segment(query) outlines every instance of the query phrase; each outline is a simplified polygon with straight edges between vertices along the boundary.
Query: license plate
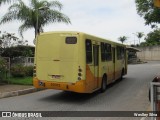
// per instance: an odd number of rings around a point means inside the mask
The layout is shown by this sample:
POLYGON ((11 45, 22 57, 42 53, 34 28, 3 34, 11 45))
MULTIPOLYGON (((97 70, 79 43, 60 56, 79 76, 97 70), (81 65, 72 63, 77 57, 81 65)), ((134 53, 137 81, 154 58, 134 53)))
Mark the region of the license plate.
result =
POLYGON ((60 87, 60 84, 55 83, 51 83, 51 86, 58 87, 60 87))

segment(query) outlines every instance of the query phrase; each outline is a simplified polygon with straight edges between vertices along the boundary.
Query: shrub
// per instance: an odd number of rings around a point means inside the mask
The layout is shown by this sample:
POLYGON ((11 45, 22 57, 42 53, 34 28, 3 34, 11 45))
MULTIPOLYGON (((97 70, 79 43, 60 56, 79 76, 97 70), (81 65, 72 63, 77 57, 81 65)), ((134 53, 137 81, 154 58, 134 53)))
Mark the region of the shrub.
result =
POLYGON ((25 72, 26 76, 31 76, 32 78, 33 74, 33 66, 25 66, 25 72))
POLYGON ((5 59, 1 58, 0 59, 0 81, 4 80, 6 76, 7 72, 7 61, 5 59))
POLYGON ((25 67, 23 65, 19 64, 12 66, 11 69, 11 75, 14 77, 24 77, 25 75, 25 67))
POLYGON ((22 77, 29 76, 33 76, 33 66, 24 66, 20 64, 16 64, 18 65, 13 65, 15 66, 11 67, 11 75, 14 77, 22 77))

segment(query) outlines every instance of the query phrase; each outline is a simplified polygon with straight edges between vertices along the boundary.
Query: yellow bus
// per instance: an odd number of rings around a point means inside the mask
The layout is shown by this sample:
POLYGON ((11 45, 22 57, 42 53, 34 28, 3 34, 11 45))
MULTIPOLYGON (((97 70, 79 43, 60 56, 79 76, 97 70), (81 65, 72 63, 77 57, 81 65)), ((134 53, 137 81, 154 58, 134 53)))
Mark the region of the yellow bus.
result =
POLYGON ((60 31, 58 32, 54 32, 42 33, 37 37, 35 55, 34 72, 33 83, 36 88, 42 88, 55 89, 80 93, 91 93, 97 90, 105 91, 107 85, 123 77, 123 75, 127 74, 127 61, 126 46, 112 41, 107 40, 97 37, 85 33, 79 32, 67 32, 60 31))

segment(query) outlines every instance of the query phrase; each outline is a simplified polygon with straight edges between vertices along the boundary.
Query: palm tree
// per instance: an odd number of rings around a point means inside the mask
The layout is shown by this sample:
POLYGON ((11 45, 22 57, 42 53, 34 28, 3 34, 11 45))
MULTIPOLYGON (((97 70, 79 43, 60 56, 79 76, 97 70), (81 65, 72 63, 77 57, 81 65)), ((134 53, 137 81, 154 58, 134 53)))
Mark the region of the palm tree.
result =
POLYGON ((7 3, 8 1, 8 3, 14 0, 0 0, 0 5, 3 3, 7 3))
POLYGON ((8 8, 8 12, 3 16, 0 22, 0 24, 4 24, 5 23, 10 22, 13 20, 18 20, 22 22, 22 24, 19 28, 19 33, 22 35, 24 31, 25 31, 28 29, 34 28, 35 32, 35 38, 38 32, 38 34, 44 29, 42 28, 50 23, 58 22, 63 22, 67 24, 71 23, 70 20, 65 14, 61 13, 61 11, 62 7, 63 7, 61 3, 57 1, 52 1, 42 0, 44 1, 36 0, 29 0, 30 4, 30 6, 28 6, 21 0, 17 0, 18 2, 19 3, 15 3, 8 8), (40 8, 48 8, 46 9, 42 11, 41 12, 40 8))
POLYGON ((17 0, 0 0, 0 7, 2 4, 15 2, 17 0))
POLYGON ((136 35, 139 40, 139 44, 140 44, 140 40, 144 35, 144 33, 142 32, 137 32, 137 34, 136 35))
POLYGON ((127 39, 127 37, 126 36, 122 36, 117 39, 122 42, 122 45, 127 39))

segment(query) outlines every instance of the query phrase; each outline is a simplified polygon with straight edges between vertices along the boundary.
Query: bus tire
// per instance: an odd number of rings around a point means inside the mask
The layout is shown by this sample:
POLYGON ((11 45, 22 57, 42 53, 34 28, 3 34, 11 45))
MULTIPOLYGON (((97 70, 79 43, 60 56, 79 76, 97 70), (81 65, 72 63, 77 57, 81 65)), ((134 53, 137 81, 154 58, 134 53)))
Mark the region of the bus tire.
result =
POLYGON ((101 93, 105 92, 107 84, 107 78, 105 74, 102 79, 101 88, 101 93))
POLYGON ((121 74, 120 80, 124 79, 123 78, 124 73, 124 69, 123 67, 121 74))

